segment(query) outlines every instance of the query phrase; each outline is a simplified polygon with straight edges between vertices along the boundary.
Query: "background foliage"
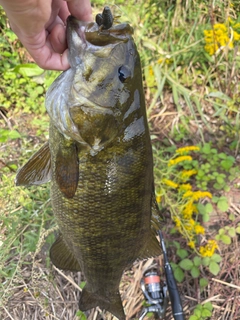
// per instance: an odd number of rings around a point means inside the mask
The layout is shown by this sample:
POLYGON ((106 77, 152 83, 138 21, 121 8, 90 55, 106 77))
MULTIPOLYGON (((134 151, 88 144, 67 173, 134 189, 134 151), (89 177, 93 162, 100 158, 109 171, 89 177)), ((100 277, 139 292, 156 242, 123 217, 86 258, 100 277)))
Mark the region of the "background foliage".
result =
MULTIPOLYGON (((240 318, 238 290, 239 286, 238 253, 240 226, 239 180, 240 108, 239 72, 240 66, 239 44, 240 30, 239 1, 230 1, 168 0, 157 2, 153 0, 131 0, 127 2, 122 1, 109 1, 116 15, 121 14, 121 21, 129 21, 134 29, 134 37, 141 57, 145 92, 154 153, 156 194, 159 205, 164 214, 163 229, 175 275, 179 283, 187 313, 191 320, 202 319, 227 319, 228 315, 235 319, 240 318), (191 217, 195 224, 204 228, 204 234, 194 234, 194 247, 189 246, 190 228, 184 235, 177 226, 175 212, 179 212, 180 224, 182 200, 175 188, 165 183, 167 180, 179 185, 178 174, 184 171, 196 170, 186 181, 194 192, 199 190, 211 193, 211 198, 204 197, 195 202, 197 210, 191 217), (185 161, 170 170, 167 163, 176 157, 175 152, 177 148, 191 145, 198 146, 200 151, 192 154, 192 161, 185 161), (219 244, 211 256, 202 256, 197 249, 206 245, 211 238, 219 244), (214 281, 216 275, 221 283, 214 281), (193 300, 187 298, 192 295, 193 300)), ((48 117, 45 110, 44 103, 46 90, 59 73, 50 71, 45 71, 36 66, 10 29, 5 13, 0 8, 0 219, 1 223, 0 242, 0 294, 2 318, 6 318, 9 311, 8 304, 15 292, 23 290, 30 292, 50 319, 52 319, 47 302, 40 299, 39 283, 35 278, 39 273, 32 272, 40 255, 42 259, 41 268, 50 268, 49 258, 46 253, 54 238, 55 225, 49 200, 49 185, 34 188, 15 188, 14 183, 15 172, 48 138, 48 117), (25 275, 25 270, 29 270, 29 275, 25 275)), ((102 11, 106 1, 98 0, 93 3, 95 13, 102 11)), ((141 298, 139 305, 130 305, 128 312, 141 310, 141 298)), ((54 284, 51 273, 42 277, 54 284)))

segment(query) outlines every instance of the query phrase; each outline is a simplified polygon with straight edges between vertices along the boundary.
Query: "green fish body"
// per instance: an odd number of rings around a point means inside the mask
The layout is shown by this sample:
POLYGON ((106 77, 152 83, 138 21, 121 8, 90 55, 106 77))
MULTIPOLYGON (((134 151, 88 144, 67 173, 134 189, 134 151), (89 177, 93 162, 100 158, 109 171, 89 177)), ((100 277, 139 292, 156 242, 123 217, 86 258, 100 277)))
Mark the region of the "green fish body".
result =
POLYGON ((119 292, 119 285, 123 271, 136 260, 159 255, 161 251, 153 229, 152 214, 155 204, 152 151, 146 114, 142 81, 140 59, 132 37, 132 28, 127 24, 112 25, 108 30, 102 30, 97 23, 83 23, 70 16, 67 22, 67 35, 69 50, 69 60, 71 68, 60 75, 48 90, 46 98, 46 107, 50 117, 50 126, 49 141, 19 170, 16 180, 17 185, 39 184, 51 180, 51 197, 53 210, 61 233, 49 252, 51 260, 57 267, 65 270, 82 271, 86 279, 86 284, 80 297, 79 308, 84 311, 97 306, 109 311, 121 320, 125 319, 119 292))

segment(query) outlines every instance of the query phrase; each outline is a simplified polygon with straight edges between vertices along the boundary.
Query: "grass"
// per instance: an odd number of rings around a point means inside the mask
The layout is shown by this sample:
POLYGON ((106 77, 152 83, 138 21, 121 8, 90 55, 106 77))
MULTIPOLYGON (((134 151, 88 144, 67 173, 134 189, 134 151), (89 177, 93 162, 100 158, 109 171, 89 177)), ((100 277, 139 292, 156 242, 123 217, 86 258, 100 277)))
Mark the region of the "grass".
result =
MULTIPOLYGON (((200 268, 201 278, 194 277, 195 265, 189 271, 184 269, 184 260, 198 261, 184 239, 176 230, 170 215, 166 214, 164 229, 170 259, 176 268, 184 277, 179 286, 187 318, 191 315, 197 319, 204 319, 204 305, 210 301, 213 308, 211 319, 236 319, 240 317, 239 302, 239 230, 240 226, 239 179, 240 120, 238 71, 240 66, 239 52, 239 42, 235 42, 233 48, 222 48, 213 56, 205 51, 204 30, 211 30, 216 23, 229 25, 229 18, 238 22, 239 1, 201 1, 197 0, 183 1, 164 0, 159 5, 154 1, 130 0, 126 5, 123 1, 109 2, 122 17, 121 21, 130 21, 134 29, 136 43, 141 57, 148 114, 154 153, 156 191, 162 186, 163 164, 174 155, 176 148, 188 145, 200 145, 202 151, 194 157, 199 173, 189 181, 194 188, 204 188, 213 194, 213 200, 202 199, 199 204, 199 214, 195 219, 205 227, 205 236, 196 238, 200 245, 208 238, 218 239, 220 257, 219 272, 215 275, 209 271, 209 264, 200 268), (228 168, 227 159, 233 164, 228 168), (203 278, 207 281, 207 285, 203 285, 203 278)), ((52 266, 48 256, 49 247, 53 241, 56 228, 49 201, 49 187, 15 188, 14 181, 16 170, 48 139, 48 118, 45 112, 44 103, 45 91, 57 74, 52 72, 40 73, 38 68, 29 70, 26 64, 31 61, 19 44, 11 31, 6 28, 7 20, 1 10, 0 15, 0 28, 1 52, 0 69, 2 73, 0 97, 0 247, 0 273, 1 277, 0 292, 0 319, 7 319, 84 319, 84 315, 77 312, 77 303, 81 289, 78 285, 84 281, 81 274, 63 273, 52 266)), ((146 261, 136 262, 132 268, 124 273, 120 289, 127 313, 131 319, 139 317, 143 302, 143 298, 139 285, 143 272, 152 264, 162 269, 162 257, 146 261)), ((102 318, 102 312, 97 308, 86 315, 89 320, 102 318)), ((103 1, 98 0, 95 12, 102 12, 103 1)), ((170 199, 176 199, 173 190, 165 189, 170 199)), ((163 210, 167 209, 163 197, 160 205, 163 210)), ((169 307, 165 319, 172 319, 169 307)), ((104 314, 105 319, 112 319, 111 314, 104 314)))

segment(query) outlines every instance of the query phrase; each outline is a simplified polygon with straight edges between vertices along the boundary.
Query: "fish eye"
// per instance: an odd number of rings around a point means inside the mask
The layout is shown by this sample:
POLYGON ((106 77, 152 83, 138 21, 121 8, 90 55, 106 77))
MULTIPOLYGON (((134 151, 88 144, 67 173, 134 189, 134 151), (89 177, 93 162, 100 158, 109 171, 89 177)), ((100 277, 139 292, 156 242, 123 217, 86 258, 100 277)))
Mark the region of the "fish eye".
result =
POLYGON ((120 66, 122 67, 119 67, 118 71, 118 75, 119 79, 122 83, 126 82, 127 79, 131 77, 131 72, 129 68, 125 66, 120 66))

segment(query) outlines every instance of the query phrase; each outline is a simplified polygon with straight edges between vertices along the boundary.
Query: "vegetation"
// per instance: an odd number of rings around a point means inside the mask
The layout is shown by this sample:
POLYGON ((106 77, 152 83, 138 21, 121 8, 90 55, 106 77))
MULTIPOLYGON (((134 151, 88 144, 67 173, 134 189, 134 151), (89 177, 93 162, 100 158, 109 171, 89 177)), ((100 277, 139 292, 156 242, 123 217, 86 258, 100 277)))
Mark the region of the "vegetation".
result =
MULTIPOLYGON (((121 14, 121 21, 130 21, 134 29, 134 36, 141 57, 155 165, 156 198, 162 213, 162 223, 170 260, 180 289, 187 317, 191 320, 240 318, 239 301, 239 263, 240 205, 239 199, 240 189, 240 94, 239 79, 240 59, 239 55, 240 29, 239 1, 164 0, 159 3, 153 0, 131 0, 127 1, 109 1, 117 15, 121 14)), ((77 303, 67 307, 56 288, 60 285, 62 292, 73 301, 77 300, 73 293, 74 280, 79 283, 83 281, 70 273, 62 275, 58 283, 58 271, 52 269, 47 253, 50 245, 53 241, 56 228, 50 205, 48 185, 29 188, 15 188, 14 181, 16 170, 48 139, 48 118, 44 105, 46 90, 58 74, 57 72, 46 72, 35 65, 10 29, 5 14, 0 10, 0 70, 2 75, 0 89, 0 267, 0 314, 2 319, 24 317, 24 309, 33 313, 31 305, 26 302, 24 308, 17 305, 18 298, 31 298, 38 313, 38 319, 54 319, 67 318, 82 319, 86 317, 79 310, 76 315, 77 303), (60 300, 63 307, 53 306, 54 297, 60 300)), ((131 319, 139 317, 143 300, 139 288, 130 277, 140 280, 142 272, 149 262, 140 262, 124 275, 121 287, 127 298, 125 307, 131 319), (131 281, 131 289, 127 288, 131 281)), ((94 5, 95 12, 101 12, 105 1, 99 0, 94 5)), ((87 317, 93 320, 94 312, 87 317)))

